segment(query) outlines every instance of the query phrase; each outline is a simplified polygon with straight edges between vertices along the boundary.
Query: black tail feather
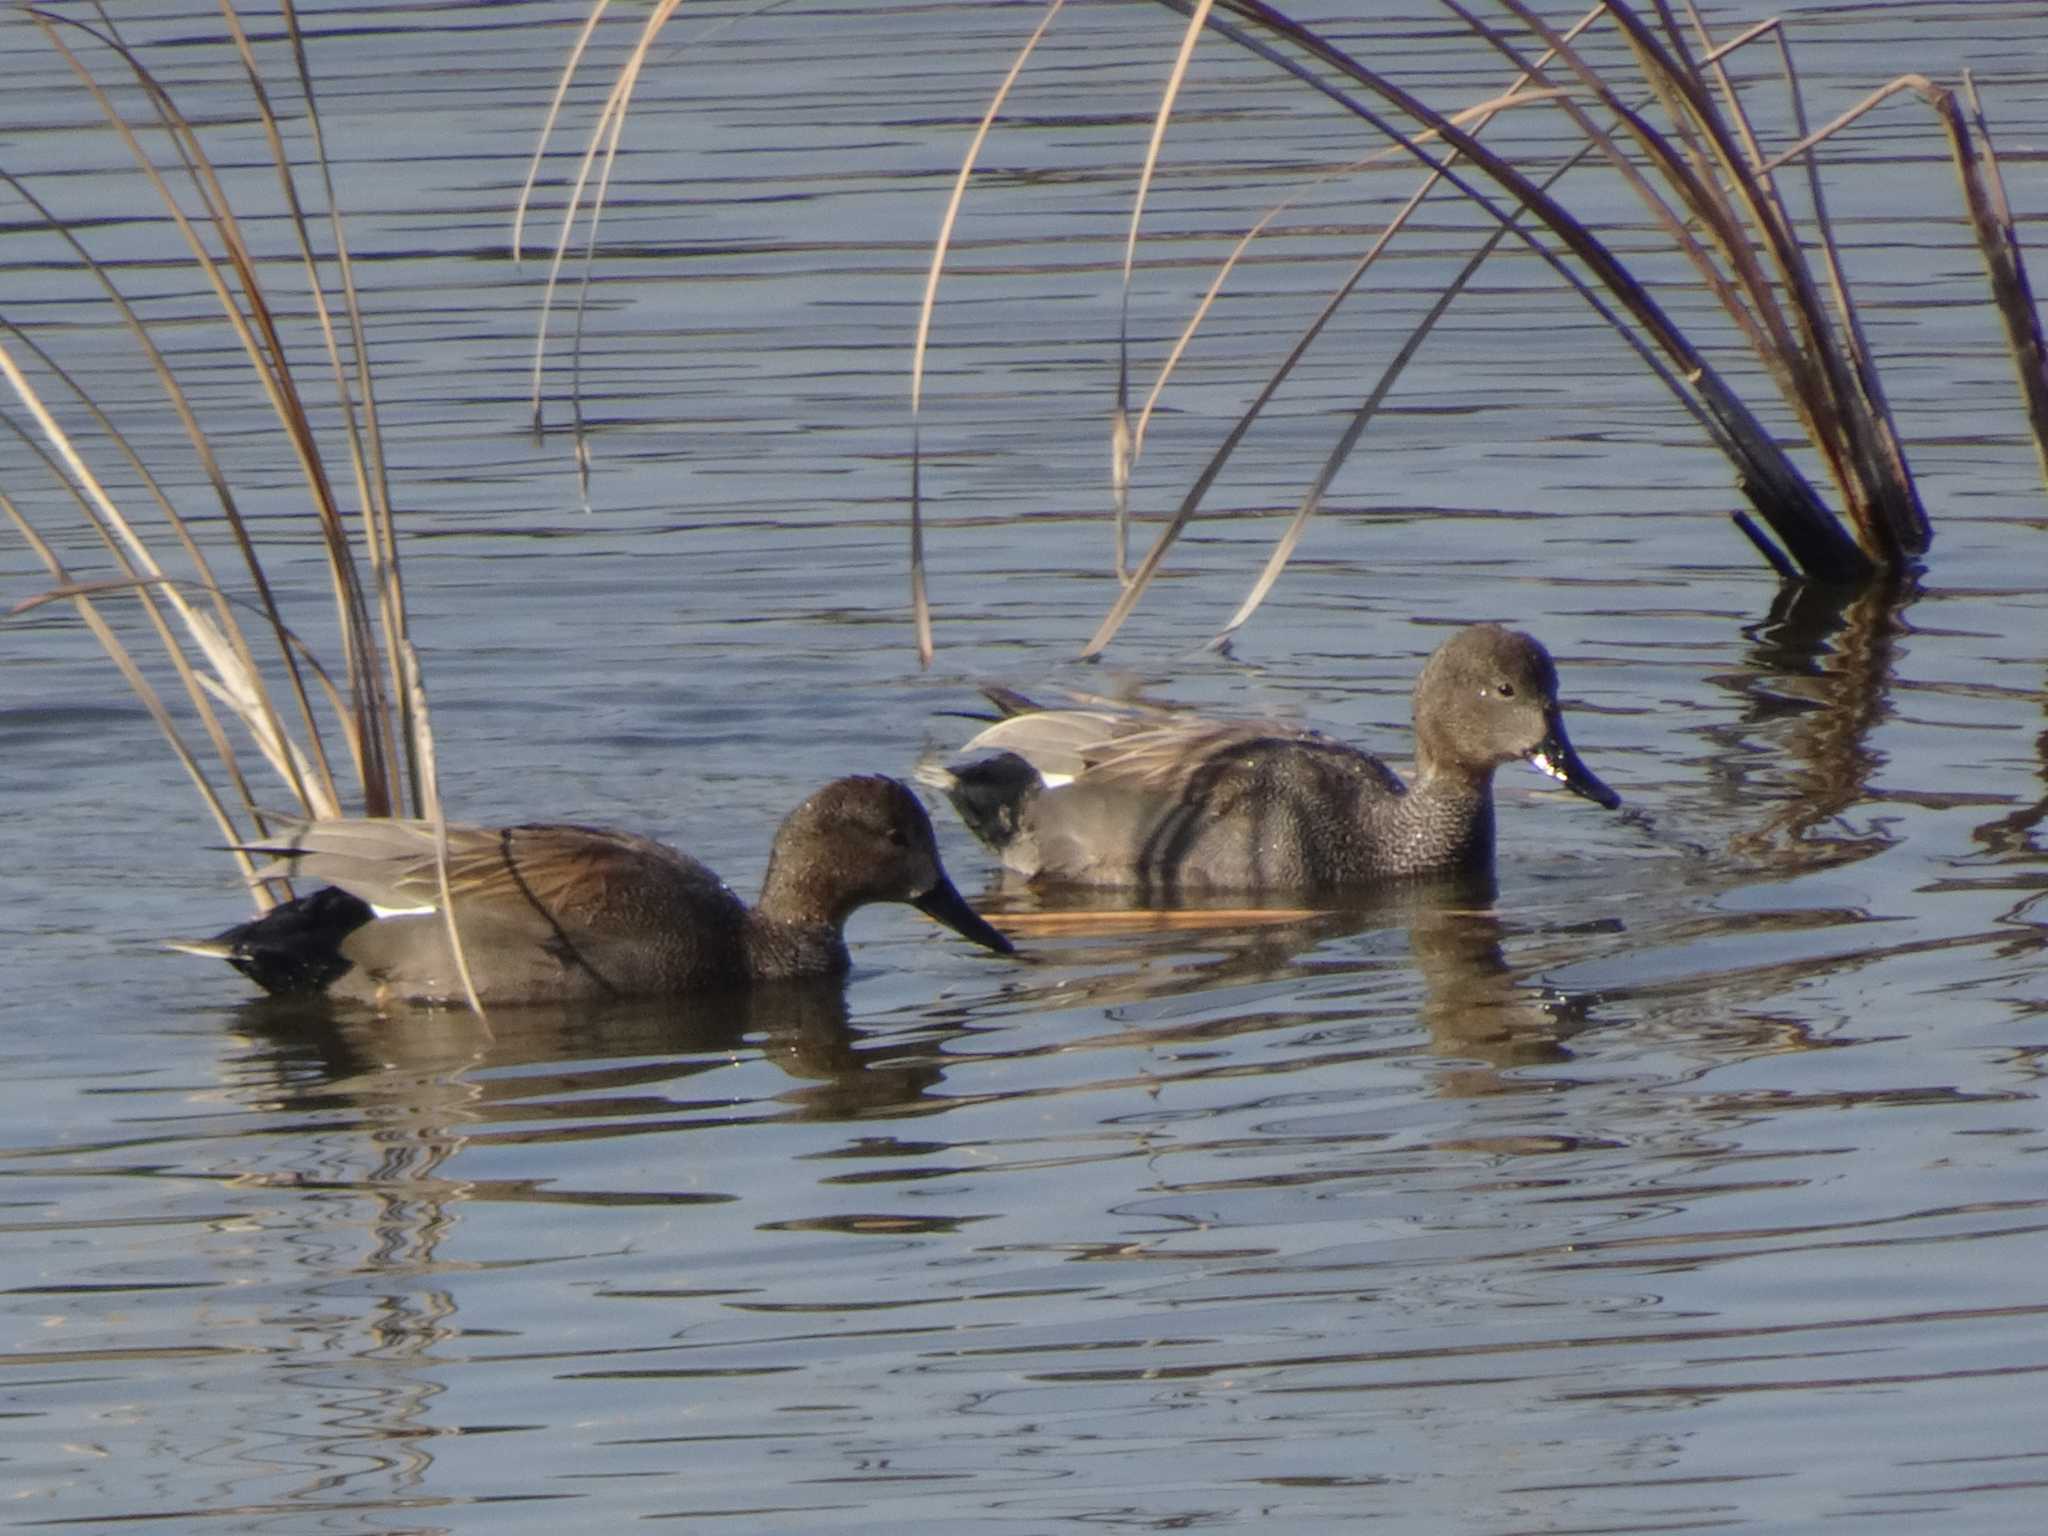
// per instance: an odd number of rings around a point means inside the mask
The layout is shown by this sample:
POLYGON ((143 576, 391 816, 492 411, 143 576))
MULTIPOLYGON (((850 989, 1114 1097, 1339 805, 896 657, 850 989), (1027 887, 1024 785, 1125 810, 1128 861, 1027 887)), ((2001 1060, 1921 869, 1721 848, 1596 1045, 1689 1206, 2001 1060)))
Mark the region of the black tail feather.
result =
POLYGON ((260 917, 222 932, 214 942, 224 946, 228 962, 268 992, 289 995, 319 994, 353 967, 352 962, 341 954, 340 945, 353 932, 376 916, 367 902, 336 887, 327 887, 281 905, 260 917))
POLYGON ((1000 752, 952 768, 945 791, 969 831, 989 848, 999 852, 1016 838, 1024 810, 1042 788, 1040 773, 1022 756, 1009 752, 1000 752))

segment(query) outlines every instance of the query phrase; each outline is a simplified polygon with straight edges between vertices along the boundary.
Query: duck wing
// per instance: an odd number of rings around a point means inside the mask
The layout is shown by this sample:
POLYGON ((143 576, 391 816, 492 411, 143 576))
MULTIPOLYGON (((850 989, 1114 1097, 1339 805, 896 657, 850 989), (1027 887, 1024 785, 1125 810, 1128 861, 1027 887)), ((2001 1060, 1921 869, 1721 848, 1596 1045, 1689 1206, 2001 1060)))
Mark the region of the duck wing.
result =
POLYGON ((1081 781, 1098 789, 1149 798, 1181 799, 1193 783, 1248 750, 1292 743, 1358 758, 1360 770, 1377 778, 1388 793, 1403 793, 1401 779, 1376 758, 1313 730, 1274 720, 1221 721, 1188 713, 1155 710, 1134 714, 1097 710, 1043 710, 1004 718, 966 743, 962 753, 1010 751, 1030 764, 1047 788, 1060 788, 1081 781))
MULTIPOLYGON (((651 907, 690 911, 745 910, 737 897, 702 862, 654 840, 609 829, 566 823, 531 823, 499 828, 454 824, 446 826, 448 889, 460 912, 514 923, 529 915, 551 929, 628 920, 651 907)), ((302 876, 332 884, 384 910, 438 910, 442 904, 435 829, 429 821, 388 818, 350 818, 296 823, 247 851, 272 854, 273 862, 257 870, 255 879, 302 876)))

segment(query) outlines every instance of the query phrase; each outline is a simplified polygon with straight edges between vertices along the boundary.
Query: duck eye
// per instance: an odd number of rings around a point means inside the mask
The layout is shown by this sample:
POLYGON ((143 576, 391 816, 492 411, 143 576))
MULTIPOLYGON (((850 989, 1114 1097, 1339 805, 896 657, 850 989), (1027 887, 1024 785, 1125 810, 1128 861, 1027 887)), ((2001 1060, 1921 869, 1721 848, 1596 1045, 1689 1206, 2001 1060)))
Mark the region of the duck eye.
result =
POLYGON ((1501 698, 1511 698, 1515 696, 1516 691, 1514 686, 1511 682, 1503 681, 1496 684, 1496 691, 1501 698))

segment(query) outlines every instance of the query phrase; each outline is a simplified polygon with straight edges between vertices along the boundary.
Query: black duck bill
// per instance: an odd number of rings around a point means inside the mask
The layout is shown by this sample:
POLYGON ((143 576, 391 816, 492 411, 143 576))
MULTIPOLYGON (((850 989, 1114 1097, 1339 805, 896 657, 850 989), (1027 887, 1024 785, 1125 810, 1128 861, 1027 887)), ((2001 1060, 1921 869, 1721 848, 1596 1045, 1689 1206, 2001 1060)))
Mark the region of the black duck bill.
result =
POLYGON ((949 880, 942 875, 937 884, 920 896, 913 898, 910 905, 966 938, 1000 954, 1014 954, 1014 947, 1009 939, 974 911, 949 880))
POLYGON ((1545 737, 1528 755, 1528 760, 1541 771, 1560 782, 1572 792, 1610 810, 1620 807, 1621 797, 1606 785, 1585 766, 1572 747, 1561 720, 1553 717, 1545 737))

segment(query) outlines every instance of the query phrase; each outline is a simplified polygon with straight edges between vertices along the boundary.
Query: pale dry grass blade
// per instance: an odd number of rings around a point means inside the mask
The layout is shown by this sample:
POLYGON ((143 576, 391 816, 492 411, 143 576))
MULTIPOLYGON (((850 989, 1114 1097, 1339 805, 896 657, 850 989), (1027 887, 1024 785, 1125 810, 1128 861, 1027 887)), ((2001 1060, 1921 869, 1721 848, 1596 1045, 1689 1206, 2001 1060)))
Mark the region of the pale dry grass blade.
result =
POLYGON ((1767 158, 1759 169, 1761 173, 1768 174, 1805 155, 1891 98, 1904 93, 1914 93, 1930 100, 1942 90, 1925 75, 1910 74, 1899 77, 1874 90, 1822 126, 1807 133, 1788 147, 1767 158))
MULTIPOLYGON (((1127 618, 1170 547, 1190 521, 1200 499, 1248 429, 1387 246, 1444 178, 1441 170, 1431 174, 1399 210, 1296 343, 1207 466, 1194 494, 1183 502, 1082 653, 1083 657, 1098 655, 1127 618)), ((1511 220, 1500 225, 1411 334, 1328 456, 1314 485, 1279 540, 1246 599, 1209 645, 1219 648, 1255 612, 1278 579, 1335 476, 1424 339, 1514 225, 1511 220)), ((1140 419, 1139 433, 1175 364, 1244 250, 1281 210, 1275 208, 1251 228, 1226 259, 1171 352, 1140 419)), ((1554 92, 1526 89, 1535 77, 1525 70, 1500 95, 1455 113, 1450 121, 1477 134, 1501 111, 1545 103, 1554 92)), ((1589 146, 1552 174, 1543 185, 1553 185, 1590 153, 1589 146)), ((1584 14, 1565 35, 1574 37, 1599 15, 1598 9, 1584 14)), ((1394 151, 1384 151, 1358 164, 1369 164, 1394 151)), ((1594 308, 1611 318, 1611 313, 1595 299, 1594 308)), ((1662 365, 1651 357, 1651 366, 1662 375, 1662 365)), ((1624 336, 1634 339, 1627 327, 1618 327, 1624 336)))
POLYGON ((438 787, 438 768, 432 740, 430 716, 417 652, 409 639, 400 641, 400 659, 408 691, 408 711, 418 720, 421 737, 421 775, 424 801, 432 807, 426 818, 433 833, 439 907, 466 1002, 473 1014, 481 1020, 486 1017, 463 940, 451 885, 449 836, 438 787))
MULTIPOLYGON (((132 584, 135 595, 171 661, 241 803, 253 815, 260 809, 246 782, 237 753, 210 706, 210 694, 192 668, 178 634, 151 593, 151 572, 157 570, 154 555, 144 544, 138 551, 120 529, 109 527, 88 495, 62 467, 42 441, 9 415, 5 422, 64 490, 132 584)), ((216 584, 202 547, 129 440, 83 388, 45 349, 4 319, 0 325, 41 367, 66 388, 128 465, 175 534, 196 571, 200 589, 212 596, 217 630, 234 653, 234 666, 245 678, 257 676, 257 667, 223 590, 216 584)), ((296 754, 286 758, 281 768, 300 803, 308 803, 313 768, 296 754)), ((270 740, 282 734, 265 694, 258 701, 263 712, 257 736, 270 740)), ((85 258, 132 327, 138 323, 104 273, 85 258)), ((17 365, 18 388, 30 387, 17 365)), ((52 575, 63 582, 68 576, 52 564, 52 575)), ((37 406, 31 414, 54 415, 37 406)), ((31 203, 47 217, 47 212, 30 196, 31 203)), ((153 358, 160 370, 164 365, 159 354, 153 358)), ((263 616, 275 625, 275 612, 263 616)))
MULTIPOLYGON (((1334 479, 1369 424, 1424 341, 1509 232, 1504 228, 1495 231, 1433 302, 1431 308, 1399 348, 1326 457, 1323 466, 1243 602, 1208 645, 1220 650, 1262 604, 1293 554, 1334 479)), ((1345 299, 1384 246, 1378 244, 1355 268, 1340 292, 1330 301, 1325 318, 1345 299)))
MULTIPOLYGON (((111 542, 118 540, 131 571, 138 569, 164 594, 220 686, 214 696, 235 707, 256 744, 282 778, 308 803, 318 803, 318 788, 331 788, 331 781, 309 780, 300 770, 300 761, 280 744, 286 739, 264 704, 261 677, 212 619, 194 609, 163 573, 147 543, 126 518, 4 345, 0 345, 0 374, 14 392, 63 470, 60 477, 87 509, 91 522, 111 542)), ((42 551, 48 549, 23 518, 14 513, 13 519, 42 551)), ((41 555, 59 581, 70 582, 69 574, 48 554, 41 555)), ((183 650, 167 635, 166 646, 176 664, 183 667, 183 650)))
MULTIPOLYGON (((531 380, 530 407, 535 432, 543 430, 543 390, 548 322, 579 215, 594 171, 598 173, 599 186, 589 210, 589 241, 594 241, 603 210, 603 189, 607 186, 624 128, 627 111, 656 38, 678 8, 682 0, 658 0, 641 25, 639 38, 616 73, 590 134, 564 204, 563 215, 542 292, 531 380)), ((577 391, 572 389, 572 408, 576 413, 579 466, 587 483, 588 466, 585 456, 577 391)))
MULTIPOLYGON (((589 192, 582 264, 571 344, 571 386, 569 392, 573 449, 586 511, 590 510, 592 451, 582 407, 581 370, 597 238, 630 107, 656 40, 681 7, 682 0, 657 0, 610 86, 593 126, 568 193, 541 298, 530 387, 530 414, 535 435, 544 431, 544 385, 549 323, 579 217, 586 215, 585 194, 589 192)), ((569 86, 606 6, 600 0, 572 47, 533 156, 515 214, 513 236, 515 255, 521 243, 529 197, 569 86)), ((708 37, 779 7, 785 0, 762 0, 718 21, 701 35, 708 37)))
POLYGON ((361 689, 358 717, 368 742, 366 797, 372 814, 394 814, 420 801, 416 725, 405 708, 404 681, 394 646, 405 631, 403 593, 367 351, 344 230, 337 205, 307 64, 291 0, 283 0, 283 10, 305 100, 316 165, 322 178, 355 367, 353 378, 343 359, 293 168, 253 49, 231 6, 222 7, 263 125, 307 281, 306 286, 329 361, 356 489, 360 525, 384 644, 376 645, 361 598, 362 580, 355 570, 353 544, 345 537, 328 539, 329 560, 347 567, 337 581, 349 620, 342 629, 352 690, 361 689), (384 743, 401 742, 396 760, 384 743), (388 684, 380 678, 388 666, 388 684))
POLYGON ((1159 908, 1039 910, 997 910, 1004 931, 1026 937, 1088 937, 1096 935, 1219 929, 1233 930, 1298 923, 1332 915, 1330 909, 1244 907, 1236 908, 1159 908))
MULTIPOLYGON (((261 293, 254 262, 226 205, 226 198, 196 138, 147 68, 117 39, 79 28, 118 53, 148 95, 207 209, 208 224, 223 241, 225 260, 216 259, 135 133, 92 74, 57 32, 50 17, 35 15, 47 38, 72 67, 159 197, 250 362, 305 476, 328 548, 344 625, 365 623, 359 592, 349 592, 350 566, 332 559, 332 550, 346 544, 306 413, 284 360, 283 346, 266 307, 253 297, 246 313, 220 271, 225 264, 245 296, 261 293)), ((329 798, 334 798, 332 770, 294 658, 285 647, 285 664, 302 723, 329 798)), ((359 721, 351 717, 341 722, 346 744, 365 787, 382 782, 359 730, 359 721)), ((270 606, 267 580, 239 518, 229 520, 251 575, 270 606)))
MULTIPOLYGON (((1132 428, 1132 458, 1140 456, 1150 419, 1186 352, 1237 266, 1257 239, 1279 218, 1311 191, 1405 154, 1400 148, 1389 148, 1360 158, 1335 171, 1318 176, 1300 192, 1269 209, 1239 238, 1223 261, 1170 348, 1132 428)), ((1453 120, 1461 124, 1480 122, 1503 110, 1535 105, 1548 100, 1552 93, 1511 87, 1506 94, 1453 113, 1453 120)), ((1412 199, 1395 216, 1390 227, 1397 227, 1410 217, 1420 199, 1412 199)), ((1435 135, 1425 132, 1415 136, 1418 143, 1428 143, 1435 135)), ((1425 188, 1435 186, 1434 176, 1425 183, 1425 188)))
POLYGON ((1791 228, 1770 177, 1755 171, 1694 71, 1662 44, 1630 9, 1618 5, 1613 12, 1642 69, 1668 102, 1673 119, 1707 144, 1705 173, 1682 179, 1669 167, 1664 174, 1688 201, 1707 200, 1720 210, 1728 229, 1715 233, 1752 309, 1761 316, 1772 337, 1772 353, 1759 359, 1776 376, 1813 445, 1826 461, 1867 559, 1883 569, 1908 568, 1928 547, 1932 532, 1895 442, 1887 444, 1884 414, 1859 383, 1851 359, 1831 324, 1797 233, 1791 228), (1751 254, 1760 247, 1771 268, 1766 273, 1751 254))
MULTIPOLYGON (((182 654, 174 635, 149 602, 151 593, 189 585, 166 576, 133 575, 94 581, 75 581, 59 566, 51 566, 59 585, 16 602, 5 615, 12 618, 57 602, 69 602, 119 594, 136 598, 152 615, 152 625, 182 681, 195 692, 194 704, 225 763, 231 749, 221 746, 213 713, 204 706, 207 700, 218 702, 240 718, 248 733, 281 776, 310 781, 310 771, 299 745, 260 716, 252 691, 261 684, 242 677, 197 671, 182 654)), ((285 629, 279 641, 294 648, 305 671, 337 716, 346 707, 342 690, 317 659, 316 651, 294 632, 285 629)), ((261 828, 276 808, 258 804, 239 774, 231 775, 250 818, 261 828)), ((326 807, 319 800, 301 801, 298 815, 342 816, 340 807, 326 807)), ((47 547, 17 508, 11 516, 39 550, 47 547)))
MULTIPOLYGON (((1810 153, 1800 156, 1815 241, 1819 248, 1847 364, 1867 413, 1868 450, 1880 461, 1872 467, 1874 482, 1904 487, 1918 516, 1912 525, 1919 547, 1910 553, 1924 552, 1932 536, 1924 511, 1920 509, 1904 444, 1845 272, 1817 156, 1810 153)), ((1809 126, 1804 91, 1784 27, 1767 28, 1775 44, 1796 135, 1804 138, 1809 126)), ((1761 165, 1764 158, 1737 91, 1719 64, 1727 51, 1716 47, 1710 56, 1753 167, 1761 165)), ((1686 0, 1700 38, 1710 42, 1709 33, 1692 0, 1686 0)), ((1794 225, 1771 181, 1772 198, 1788 231, 1794 225)), ((1759 35, 1766 29, 1760 26, 1744 34, 1745 38, 1759 35)))
MULTIPOLYGON (((1765 179, 1748 177, 1729 136, 1692 80, 1621 7, 1608 8, 1635 53, 1640 72, 1672 124, 1675 138, 1660 131, 1521 0, 1500 0, 1564 64, 1592 99, 1621 124, 1657 178, 1638 168, 1611 134, 1565 94, 1558 106, 1635 194, 1720 305, 1801 421, 1847 499, 1864 505, 1874 483, 1864 438, 1844 403, 1843 373, 1797 246, 1785 229, 1774 191, 1765 179), (1772 252, 1781 287, 1791 298, 1790 315, 1756 257, 1757 244, 1772 252), (1660 189, 1667 189, 1684 211, 1682 215, 1660 189)), ((1455 0, 1441 2, 1506 58, 1518 60, 1518 53, 1501 33, 1483 26, 1455 0)))
MULTIPOLYGON (((174 716, 87 592, 72 589, 18 606, 10 613, 20 613, 41 600, 68 600, 149 714, 194 785, 231 850, 242 837, 232 817, 179 730, 174 716)), ((68 578, 61 560, 9 497, 0 492, 0 506, 46 566, 63 582, 68 578)), ((246 853, 234 851, 245 880, 253 876, 256 865, 246 853)), ((258 887, 252 890, 260 910, 267 910, 274 902, 268 890, 258 887)), ((15 381, 4 351, 0 351, 0 371, 8 372, 10 385, 15 381)))
POLYGON ((1188 18, 1153 121, 1133 198, 1122 261, 1116 384, 1112 415, 1111 448, 1115 527, 1114 572, 1127 591, 1138 578, 1127 573, 1130 474, 1142 442, 1130 426, 1129 397, 1130 361, 1129 318, 1137 248, 1145 208, 1175 104, 1184 85, 1196 47, 1213 8, 1213 0, 1196 0, 1188 6, 1188 18))
POLYGON ((515 204, 509 248, 516 264, 523 259, 524 226, 548 147, 572 83, 599 24, 609 7, 611 0, 595 0, 565 60, 547 109, 515 204))
MULTIPOLYGON (((0 178, 33 210, 47 231, 64 241, 82 269, 91 276, 149 362, 230 525, 239 527, 239 514, 232 488, 190 401, 148 329, 104 267, 29 186, 2 169, 0 178)), ((46 349, 8 322, 0 321, 51 375, 61 381, 135 473, 206 587, 219 594, 205 550, 128 438, 91 396, 46 349)), ((236 644, 245 665, 253 670, 256 663, 223 597, 215 596, 216 615, 225 634, 236 644)))
MULTIPOLYGON (((301 92, 330 231, 333 263, 349 335, 352 370, 344 365, 324 297, 319 264, 295 195, 291 163, 269 117, 261 73, 245 44, 241 47, 250 83, 264 107, 281 182, 291 204, 309 289, 315 298, 359 495, 364 549, 370 564, 391 680, 392 705, 404 746, 401 757, 416 812, 433 815, 431 734, 424 713, 424 695, 413 690, 401 654, 409 645, 408 618, 376 389, 352 257, 303 36, 292 0, 280 0, 301 92)), ((398 806, 406 803, 395 783, 388 797, 398 806)))
MULTIPOLYGON (((1795 397, 1799 392, 1783 361, 1797 349, 1774 303, 1753 304, 1763 284, 1741 226, 1714 180, 1692 170, 1686 155, 1609 85, 1603 76, 1520 0, 1501 0, 1629 133, 1685 207, 1682 213, 1600 124, 1566 92, 1557 93, 1556 104, 1638 198, 1663 233, 1687 259, 1761 359, 1779 376, 1782 391, 1795 397), (1704 230, 1721 259, 1714 260, 1693 230, 1704 230), (1737 270, 1734 280, 1724 270, 1724 264, 1737 270)), ((1476 16, 1454 0, 1440 2, 1512 63, 1547 81, 1542 65, 1524 63, 1507 38, 1496 29, 1483 27, 1476 16)))
MULTIPOLYGON (((1913 93, 1933 109, 1948 138, 1967 213, 1986 266, 1994 303, 2005 327, 2023 399, 2036 439, 2044 476, 2048 480, 2048 386, 2038 316, 1994 153, 1985 134, 1973 135, 1954 92, 1921 74, 1906 74, 1884 84, 1765 163, 1770 170, 1810 151, 1895 96, 1913 93)), ((1974 84, 1965 78, 1975 108, 1974 84)))
POLYGON ((912 427, 910 522, 911 599, 915 640, 921 666, 930 666, 935 654, 925 572, 922 512, 920 423, 925 363, 938 288, 956 224, 975 165, 995 121, 1021 73, 1063 6, 1065 0, 1050 0, 1042 17, 1015 57, 988 104, 961 160, 936 237, 921 298, 911 360, 910 410, 912 427))

